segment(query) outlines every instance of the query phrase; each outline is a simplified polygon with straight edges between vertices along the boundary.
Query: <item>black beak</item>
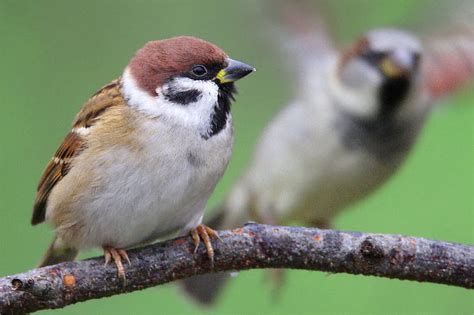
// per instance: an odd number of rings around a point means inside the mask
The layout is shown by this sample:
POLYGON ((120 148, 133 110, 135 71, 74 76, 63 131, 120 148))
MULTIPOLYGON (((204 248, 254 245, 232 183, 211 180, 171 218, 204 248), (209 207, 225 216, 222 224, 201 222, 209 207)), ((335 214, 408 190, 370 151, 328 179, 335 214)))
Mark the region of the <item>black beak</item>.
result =
POLYGON ((220 84, 228 83, 233 82, 242 78, 255 71, 255 68, 245 63, 228 58, 227 61, 227 67, 219 71, 216 77, 220 84))

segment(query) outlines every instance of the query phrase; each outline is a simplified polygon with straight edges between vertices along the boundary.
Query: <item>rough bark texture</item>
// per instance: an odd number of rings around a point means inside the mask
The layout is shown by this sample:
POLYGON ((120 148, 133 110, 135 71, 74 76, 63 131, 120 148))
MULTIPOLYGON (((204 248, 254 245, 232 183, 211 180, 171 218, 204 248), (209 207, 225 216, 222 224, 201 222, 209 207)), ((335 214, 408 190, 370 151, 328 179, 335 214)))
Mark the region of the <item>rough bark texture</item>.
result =
POLYGON ((314 270, 336 273, 362 274, 375 276, 444 284, 473 289, 474 285, 474 246, 463 245, 405 236, 374 234, 295 227, 281 227, 255 224, 251 223, 240 229, 220 232, 221 241, 213 241, 216 255, 213 269, 203 246, 193 256, 193 244, 190 237, 180 238, 129 251, 131 265, 126 265, 126 276, 128 281, 124 284, 116 275, 116 269, 112 264, 104 268, 104 260, 100 257, 78 262, 72 262, 36 269, 20 274, 0 278, 0 314, 18 314, 45 309, 61 308, 67 305, 91 299, 95 299, 142 289, 195 275, 217 271, 243 270, 257 268, 284 268, 314 270))

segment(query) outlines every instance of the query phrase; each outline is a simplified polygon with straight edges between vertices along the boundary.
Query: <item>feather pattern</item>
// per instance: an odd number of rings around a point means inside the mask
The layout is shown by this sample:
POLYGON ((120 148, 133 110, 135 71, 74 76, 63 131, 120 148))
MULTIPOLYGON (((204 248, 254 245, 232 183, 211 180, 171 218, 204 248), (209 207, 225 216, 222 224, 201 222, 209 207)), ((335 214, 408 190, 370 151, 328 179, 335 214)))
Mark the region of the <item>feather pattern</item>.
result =
POLYGON ((78 113, 73 123, 73 128, 67 135, 47 166, 41 178, 37 188, 37 192, 34 204, 31 223, 35 225, 44 221, 48 199, 52 190, 58 182, 67 175, 72 166, 73 159, 78 156, 86 144, 85 137, 88 128, 92 127, 97 119, 108 109, 113 106, 124 105, 124 100, 121 95, 121 79, 118 78, 102 88, 89 99, 78 113))

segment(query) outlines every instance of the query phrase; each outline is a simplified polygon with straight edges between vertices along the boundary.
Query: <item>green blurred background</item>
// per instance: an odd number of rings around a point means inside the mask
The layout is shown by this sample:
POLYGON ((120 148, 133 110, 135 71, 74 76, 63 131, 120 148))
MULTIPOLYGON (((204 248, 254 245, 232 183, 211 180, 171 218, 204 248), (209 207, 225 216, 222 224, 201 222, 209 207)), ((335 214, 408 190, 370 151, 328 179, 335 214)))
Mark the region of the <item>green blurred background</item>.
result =
MULTIPOLYGON (((233 57, 254 65, 259 71, 238 84, 240 93, 233 109, 236 135, 235 153, 228 170, 209 203, 210 208, 221 199, 247 163, 257 137, 267 122, 291 96, 291 85, 275 47, 262 29, 262 20, 255 1, 178 1, 174 0, 162 1, 100 1, 0 0, 0 68, 3 76, 0 92, 1 125, 0 130, 0 276, 23 271, 35 266, 53 235, 47 226, 31 227, 29 223, 36 184, 47 162, 68 130, 75 114, 86 99, 98 88, 119 75, 133 53, 147 41, 185 34, 198 36, 218 44, 233 57)), ((378 192, 337 219, 336 227, 341 229, 387 233, 399 233, 470 244, 474 243, 474 171, 474 106, 472 85, 449 100, 433 114, 414 152, 399 173, 378 192)), ((78 304, 59 311, 65 314, 112 313, 116 314, 257 313, 286 314, 290 313, 439 314, 474 314, 474 295, 467 290, 445 286, 340 274, 329 275, 317 272, 291 271, 279 300, 272 298, 262 271, 243 272, 231 283, 214 310, 202 310, 187 302, 176 287, 168 285, 120 296, 78 304)), ((371 27, 393 25, 417 29, 415 22, 422 17, 425 27, 443 20, 428 17, 427 8, 436 8, 438 1, 346 1, 331 3, 332 18, 338 26, 336 33, 343 39, 350 39, 371 27)), ((83 256, 98 255, 98 251, 83 256)))

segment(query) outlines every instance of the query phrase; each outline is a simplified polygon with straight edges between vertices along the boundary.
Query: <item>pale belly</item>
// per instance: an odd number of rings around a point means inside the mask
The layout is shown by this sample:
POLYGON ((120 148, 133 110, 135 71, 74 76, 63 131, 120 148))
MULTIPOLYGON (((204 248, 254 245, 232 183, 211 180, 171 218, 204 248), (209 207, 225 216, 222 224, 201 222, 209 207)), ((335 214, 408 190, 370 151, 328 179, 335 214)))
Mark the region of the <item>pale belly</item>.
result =
POLYGON ((393 173, 396 170, 397 166, 393 164, 382 164, 378 161, 367 157, 357 156, 353 156, 354 161, 347 163, 336 163, 332 166, 332 171, 325 174, 318 179, 317 183, 311 186, 312 189, 305 190, 301 197, 300 202, 295 203, 290 215, 291 218, 297 218, 309 222, 329 224, 335 215, 346 207, 367 196, 383 184, 393 173))
POLYGON ((57 234, 69 245, 79 249, 106 246, 121 248, 127 248, 181 231, 183 232, 197 226, 201 221, 204 208, 209 197, 223 173, 231 155, 230 135, 228 140, 213 145, 208 143, 198 146, 174 145, 175 150, 169 150, 164 153, 139 155, 120 148, 110 151, 107 156, 90 158, 85 151, 78 160, 76 166, 70 172, 58 185, 53 192, 47 215, 56 227, 57 234), (222 152, 209 157, 208 153, 215 150, 222 152), (221 150, 219 146, 224 146, 225 150, 221 150), (56 219, 58 213, 61 220, 56 219))
POLYGON ((262 211, 262 217, 271 219, 278 224, 286 224, 295 220, 306 224, 319 223, 329 223, 335 215, 349 205, 366 196, 383 184, 398 167, 393 164, 385 165, 365 156, 346 156, 341 159, 336 158, 326 160, 326 164, 311 165, 305 164, 307 172, 294 170, 294 174, 300 174, 296 176, 282 176, 279 180, 274 179, 271 184, 266 186, 265 191, 259 194, 264 198, 257 198, 261 203, 258 208, 262 211), (310 169, 316 169, 318 172, 311 173, 310 169))
POLYGON ((388 160, 381 160, 377 157, 363 150, 348 150, 335 134, 330 134, 322 138, 317 138, 313 141, 303 142, 302 147, 288 148, 290 141, 286 141, 272 153, 273 159, 269 156, 264 156, 258 160, 251 172, 249 179, 244 185, 250 188, 253 201, 262 219, 281 224, 286 224, 292 221, 303 221, 309 224, 313 222, 323 222, 327 223, 340 211, 349 205, 366 196, 379 187, 391 176, 401 163, 406 154, 400 154, 396 159, 388 160), (306 143, 316 143, 314 149, 307 149, 306 143))

